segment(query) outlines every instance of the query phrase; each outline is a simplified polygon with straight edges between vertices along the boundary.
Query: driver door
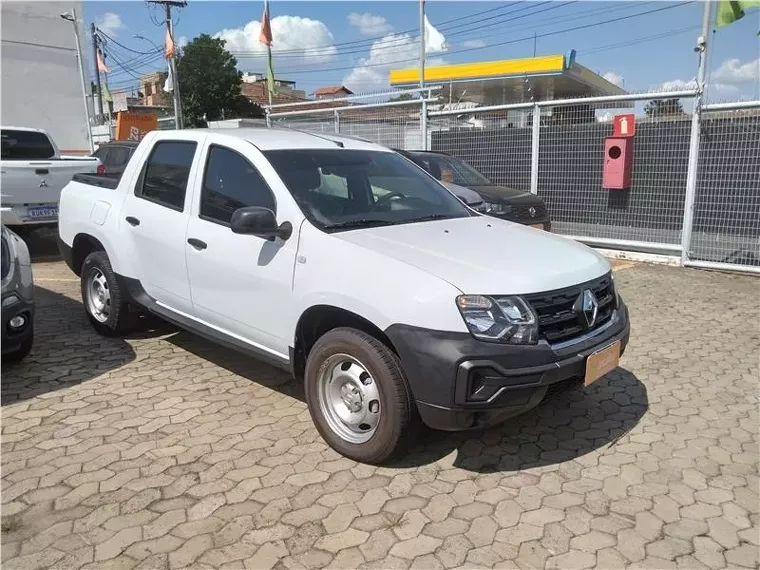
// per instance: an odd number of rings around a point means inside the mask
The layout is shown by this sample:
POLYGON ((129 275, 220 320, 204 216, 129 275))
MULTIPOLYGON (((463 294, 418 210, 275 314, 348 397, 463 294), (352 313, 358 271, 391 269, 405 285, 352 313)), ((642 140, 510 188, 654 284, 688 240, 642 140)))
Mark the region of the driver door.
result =
POLYGON ((300 225, 293 201, 279 200, 259 171, 267 165, 266 160, 249 144, 241 140, 222 143, 208 143, 204 149, 199 196, 195 202, 188 226, 186 247, 188 274, 195 313, 200 320, 222 332, 244 341, 275 356, 287 359, 292 340, 284 324, 292 321, 283 315, 292 308, 292 282, 300 225), (286 242, 278 238, 271 241, 257 236, 234 234, 230 228, 230 216, 237 209, 246 206, 264 207, 273 210, 279 222, 290 221, 295 229, 286 242))

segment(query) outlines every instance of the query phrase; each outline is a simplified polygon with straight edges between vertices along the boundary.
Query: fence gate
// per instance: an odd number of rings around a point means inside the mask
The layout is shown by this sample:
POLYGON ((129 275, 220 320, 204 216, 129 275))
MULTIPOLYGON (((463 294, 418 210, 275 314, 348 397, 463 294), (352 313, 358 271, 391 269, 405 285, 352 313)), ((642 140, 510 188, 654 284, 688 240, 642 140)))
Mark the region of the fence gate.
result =
POLYGON ((424 88, 425 99, 419 99, 420 89, 368 95, 362 95, 322 101, 299 102, 290 104, 273 105, 269 118, 271 124, 312 132, 318 134, 336 134, 364 139, 391 148, 406 149, 423 147, 421 116, 426 104, 437 100, 429 94, 436 88, 424 88), (379 99, 387 99, 380 102, 375 102, 379 99))
POLYGON ((760 273, 760 101, 744 103, 705 105, 702 113, 692 234, 687 265, 721 269, 736 269, 760 273))
POLYGON ((693 114, 697 90, 622 95, 487 106, 469 105, 437 106, 436 87, 426 87, 420 100, 420 90, 348 97, 341 99, 274 105, 269 115, 270 123, 326 135, 335 133, 361 138, 395 149, 442 151, 466 160, 496 184, 536 193, 544 199, 551 214, 553 231, 595 246, 678 256, 685 265, 756 272, 760 274, 760 101, 702 106, 700 113, 693 114), (633 113, 637 115, 633 140, 633 175, 629 189, 609 190, 602 186, 606 137, 613 134, 612 113, 633 113))

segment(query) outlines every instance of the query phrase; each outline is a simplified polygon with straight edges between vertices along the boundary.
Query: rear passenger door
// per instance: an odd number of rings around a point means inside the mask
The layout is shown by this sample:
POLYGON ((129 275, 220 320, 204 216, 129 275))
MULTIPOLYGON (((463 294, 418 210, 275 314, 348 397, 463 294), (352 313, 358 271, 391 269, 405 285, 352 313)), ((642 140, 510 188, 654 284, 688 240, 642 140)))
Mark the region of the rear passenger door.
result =
POLYGON ((120 225, 121 233, 127 241, 140 273, 137 277, 148 294, 161 304, 191 316, 193 312, 185 254, 187 224, 192 196, 193 183, 198 166, 199 142, 194 139, 184 139, 180 133, 175 140, 159 140, 152 147, 132 189, 127 195, 121 214, 120 225))

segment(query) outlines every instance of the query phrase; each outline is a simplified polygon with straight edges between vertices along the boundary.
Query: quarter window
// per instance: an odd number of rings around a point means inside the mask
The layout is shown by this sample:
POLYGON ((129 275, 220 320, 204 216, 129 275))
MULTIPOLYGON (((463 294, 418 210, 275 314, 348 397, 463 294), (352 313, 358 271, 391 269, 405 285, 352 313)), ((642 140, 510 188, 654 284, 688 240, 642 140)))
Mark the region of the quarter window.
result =
POLYGON ((142 180, 136 192, 137 196, 178 211, 183 211, 189 175, 197 145, 194 141, 162 141, 155 145, 147 162, 142 180))
POLYGON ((275 199, 269 187, 257 169, 242 155, 228 148, 212 145, 209 150, 201 195, 200 214, 203 219, 229 225, 233 212, 242 207, 253 206, 267 208, 276 213, 275 199))

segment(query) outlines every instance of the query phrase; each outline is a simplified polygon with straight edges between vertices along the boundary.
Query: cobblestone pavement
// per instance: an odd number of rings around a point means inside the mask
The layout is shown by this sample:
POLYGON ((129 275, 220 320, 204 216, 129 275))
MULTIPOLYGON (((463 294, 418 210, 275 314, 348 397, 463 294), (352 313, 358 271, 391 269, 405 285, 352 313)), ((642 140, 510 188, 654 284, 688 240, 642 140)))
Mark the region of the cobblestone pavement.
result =
POLYGON ((127 339, 104 339, 91 332, 80 305, 77 279, 60 263, 36 264, 39 308, 36 346, 24 364, 2 368, 2 569, 215 568, 237 569, 370 568, 621 568, 758 568, 758 416, 759 280, 748 277, 646 265, 623 267, 615 274, 632 313, 633 337, 619 369, 589 388, 574 387, 554 395, 536 410, 485 433, 460 435, 429 433, 405 459, 383 469, 357 464, 337 455, 321 441, 310 420, 300 387, 278 371, 167 327, 127 339))

